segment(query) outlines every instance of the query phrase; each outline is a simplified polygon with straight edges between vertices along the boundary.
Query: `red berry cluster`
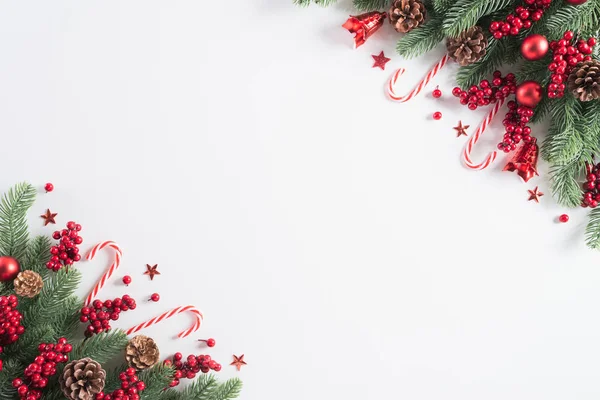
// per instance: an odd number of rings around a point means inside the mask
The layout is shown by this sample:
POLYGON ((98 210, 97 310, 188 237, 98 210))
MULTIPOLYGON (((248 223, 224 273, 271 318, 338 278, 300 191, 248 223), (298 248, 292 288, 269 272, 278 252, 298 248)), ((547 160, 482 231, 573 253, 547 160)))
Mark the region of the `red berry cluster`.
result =
POLYGON ((192 354, 188 356, 185 362, 182 361, 183 356, 179 352, 174 354, 173 360, 165 360, 165 364, 170 365, 174 365, 175 369, 174 378, 168 386, 173 387, 179 385, 181 379, 187 378, 188 379, 195 379, 197 372, 208 373, 211 369, 217 372, 221 370, 222 366, 211 358, 209 355, 200 355, 196 356, 192 354))
POLYGON ((110 320, 117 321, 122 311, 134 310, 136 307, 136 301, 127 294, 120 298, 116 298, 113 300, 107 300, 103 302, 100 300, 93 300, 92 307, 86 306, 81 309, 80 321, 84 323, 90 322, 85 332, 85 337, 90 337, 96 334, 111 330, 110 320))
POLYGON ((560 98, 564 96, 565 88, 565 83, 574 67, 579 63, 585 61, 590 61, 593 48, 596 44, 596 39, 592 37, 587 40, 581 39, 575 40, 575 36, 572 31, 568 31, 563 34, 563 39, 550 42, 550 48, 553 53, 553 59, 548 68, 552 73, 551 78, 551 82, 548 86, 548 98, 560 98))
POLYGON ((20 400, 36 400, 42 397, 41 389, 47 386, 49 378, 57 373, 57 364, 68 362, 68 356, 66 355, 72 351, 72 345, 68 343, 66 338, 60 338, 56 344, 47 344, 43 343, 38 346, 39 355, 35 358, 33 363, 29 364, 24 371, 24 378, 17 378, 12 381, 12 386, 17 389, 20 400))
POLYGON ((25 328, 21 325, 22 317, 21 313, 16 308, 18 305, 18 299, 14 294, 9 296, 0 296, 0 353, 3 353, 3 346, 9 345, 17 341, 20 335, 21 335, 25 332, 25 328))
POLYGON ((600 201, 600 164, 595 165, 591 165, 587 164, 587 171, 586 182, 583 186, 584 190, 584 197, 581 206, 585 208, 586 207, 596 208, 600 201))
POLYGON ((56 272, 60 270, 64 266, 68 267, 82 258, 79 253, 79 249, 77 246, 83 242, 83 238, 79 234, 82 228, 80 224, 76 224, 74 221, 69 221, 66 226, 66 228, 61 231, 54 231, 53 236, 54 240, 59 240, 59 244, 51 247, 51 259, 47 262, 46 267, 56 272))
POLYGON ((518 143, 522 141, 529 142, 536 139, 531 136, 531 128, 527 124, 534 115, 533 109, 525 106, 519 105, 514 101, 509 101, 507 105, 509 109, 503 122, 505 129, 505 133, 502 142, 498 144, 498 149, 507 153, 516 149, 518 143))
POLYGON ((119 378, 121 382, 120 388, 115 390, 111 394, 99 393, 95 395, 95 400, 140 400, 140 393, 146 389, 146 386, 144 382, 140 380, 134 368, 128 368, 126 371, 119 374, 119 378))
POLYGON ((504 100, 510 95, 516 93, 516 83, 515 74, 509 73, 503 78, 500 71, 494 71, 492 82, 485 80, 481 81, 479 86, 471 86, 467 92, 456 86, 452 92, 453 96, 460 98, 460 103, 468 106, 469 109, 474 110, 481 106, 486 106, 499 100, 504 100))
POLYGON ((524 0, 525 6, 518 6, 515 10, 515 14, 511 14, 506 17, 505 21, 495 21, 490 24, 489 30, 493 34, 494 38, 499 40, 508 35, 515 36, 523 29, 529 29, 532 25, 533 22, 539 21, 542 17, 544 12, 550 5, 552 0, 524 0))

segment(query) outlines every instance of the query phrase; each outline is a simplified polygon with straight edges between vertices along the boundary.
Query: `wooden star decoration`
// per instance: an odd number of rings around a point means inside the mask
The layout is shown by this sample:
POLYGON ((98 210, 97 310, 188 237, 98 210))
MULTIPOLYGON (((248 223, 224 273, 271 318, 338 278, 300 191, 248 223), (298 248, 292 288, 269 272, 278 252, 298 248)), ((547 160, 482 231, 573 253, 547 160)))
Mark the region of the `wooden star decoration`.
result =
POLYGON ((243 360, 244 358, 244 354, 243 354, 240 356, 233 355, 234 361, 229 365, 232 365, 236 367, 238 371, 240 371, 242 366, 247 365, 247 363, 243 360))
POLYGON ((539 197, 542 197, 544 194, 538 190, 538 189, 537 185, 533 190, 528 190, 530 196, 529 197, 528 201, 532 201, 533 200, 539 203, 539 197))
POLYGON ((457 131, 457 137, 463 136, 468 136, 466 132, 466 130, 471 126, 469 125, 462 125, 462 121, 459 121, 458 126, 453 128, 453 129, 457 131))
POLYGON ((46 226, 51 223, 54 224, 56 224, 55 218, 57 215, 57 213, 51 213, 51 212, 48 208, 46 212, 39 217, 44 218, 44 226, 46 226))
POLYGON ((157 270, 158 264, 151 266, 148 264, 146 264, 147 271, 144 272, 144 275, 149 275, 150 279, 153 280, 155 274, 156 275, 160 275, 161 273, 157 270))
POLYGON ((372 67, 373 68, 374 68, 378 67, 385 71, 385 67, 386 63, 390 61, 392 59, 385 57, 385 56, 383 51, 381 51, 379 55, 372 55, 373 58, 375 62, 374 63, 372 67))

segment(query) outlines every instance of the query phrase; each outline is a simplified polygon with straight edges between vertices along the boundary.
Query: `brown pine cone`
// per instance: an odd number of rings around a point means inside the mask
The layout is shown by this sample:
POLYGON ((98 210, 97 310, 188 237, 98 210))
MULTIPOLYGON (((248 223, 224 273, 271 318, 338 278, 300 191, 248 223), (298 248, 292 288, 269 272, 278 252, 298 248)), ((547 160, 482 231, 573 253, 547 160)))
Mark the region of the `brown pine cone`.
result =
POLYGON ((460 34, 457 38, 448 38, 447 43, 447 48, 449 57, 457 62, 462 66, 466 66, 475 62, 482 58, 486 54, 486 50, 488 43, 487 38, 483 32, 482 28, 478 26, 474 26, 460 34))
POLYGON ((39 294, 43 287, 43 280, 41 276, 37 273, 30 270, 26 270, 18 274, 14 281, 15 293, 19 296, 32 298, 39 294))
POLYGON ((421 0, 394 0, 391 6, 389 13, 390 23, 394 24, 395 30, 402 33, 406 33, 419 26, 424 22, 426 15, 426 9, 421 0))
POLYGON ((61 388, 67 399, 74 400, 91 400, 95 399, 95 395, 103 390, 105 385, 106 373, 99 363, 89 358, 82 359, 73 361, 69 363, 64 367, 63 372, 59 377, 61 388))
POLYGON ((580 63, 573 69, 567 81, 568 90, 572 92, 574 96, 583 102, 591 101, 600 98, 600 62, 596 60, 592 60, 580 63))
POLYGON ((137 335, 128 342, 126 349, 126 359, 129 365, 139 370, 142 370, 154 366, 159 360, 160 355, 158 347, 152 338, 142 335, 137 335))

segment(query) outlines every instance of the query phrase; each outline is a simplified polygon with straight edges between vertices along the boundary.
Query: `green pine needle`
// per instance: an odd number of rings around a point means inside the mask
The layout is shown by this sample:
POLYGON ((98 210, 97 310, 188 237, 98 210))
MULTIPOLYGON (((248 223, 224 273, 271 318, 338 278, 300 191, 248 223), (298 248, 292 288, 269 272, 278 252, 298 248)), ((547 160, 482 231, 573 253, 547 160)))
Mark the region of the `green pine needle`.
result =
POLYGON ((242 383, 240 379, 236 378, 232 378, 218 386, 218 387, 214 392, 207 400, 228 400, 233 399, 238 397, 241 391, 242 387, 242 383))
POLYGON ((389 2, 386 0, 353 0, 353 3, 356 8, 361 11, 370 11, 379 10, 387 7, 389 2))
POLYGON ((335 3, 337 1, 335 0, 294 0, 294 4, 301 6, 308 6, 313 3, 325 7, 335 3))
POLYGON ((434 16, 422 26, 409 32, 398 41, 396 48, 397 52, 406 59, 410 59, 420 56, 436 47, 441 42, 444 40, 445 36, 442 29, 442 18, 434 16))
POLYGON ((90 338, 84 340, 75 345, 69 359, 78 359, 86 357, 89 357, 102 364, 114 358, 122 352, 128 342, 128 338, 124 331, 118 329, 114 329, 106 333, 102 333, 94 335, 90 338))
POLYGON ((139 378, 146 384, 146 388, 141 396, 141 400, 154 400, 159 398, 164 389, 169 387, 169 383, 173 380, 174 372, 175 372, 174 367, 164 365, 162 362, 153 367, 143 371, 139 374, 139 378))
POLYGON ((586 230, 585 236, 588 247, 593 249, 600 250, 600 207, 592 210, 589 214, 589 221, 586 230))
POLYGON ((548 29, 548 40, 559 40, 567 29, 575 31, 597 31, 600 24, 600 0, 589 0, 585 3, 577 6, 566 6, 561 8, 549 17, 546 25, 548 29))
POLYGON ((46 277, 50 272, 45 264, 49 261, 50 257, 51 240, 46 236, 39 235, 35 237, 28 246, 26 257, 26 261, 27 269, 39 273, 42 277, 46 277))
POLYGON ((23 261, 26 251, 28 239, 28 228, 26 218, 27 211, 32 206, 36 196, 36 191, 34 187, 27 183, 21 183, 16 185, 5 194, 0 202, 0 254, 14 257, 18 260, 23 261))
POLYGON ((457 37, 463 32, 477 24, 478 20, 484 16, 491 14, 513 3, 513 0, 456 0, 446 14, 446 18, 443 25, 445 34, 450 37, 457 37))

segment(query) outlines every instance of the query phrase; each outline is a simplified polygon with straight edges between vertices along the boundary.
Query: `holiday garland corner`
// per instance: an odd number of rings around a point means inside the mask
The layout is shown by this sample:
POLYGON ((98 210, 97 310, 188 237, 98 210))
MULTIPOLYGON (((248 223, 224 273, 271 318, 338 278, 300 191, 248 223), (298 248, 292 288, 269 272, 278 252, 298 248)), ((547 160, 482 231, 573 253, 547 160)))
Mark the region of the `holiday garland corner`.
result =
MULTIPOLYGON (((121 263, 122 250, 115 242, 107 241, 94 246, 87 256, 88 261, 99 251, 110 250, 114 255, 112 264, 84 301, 73 294, 81 282, 81 273, 75 266, 82 258, 79 251, 82 226, 72 221, 68 222, 66 228, 55 232, 51 238, 44 236, 29 237, 26 215, 36 199, 36 189, 28 183, 21 183, 10 189, 0 201, 0 400, 54 400, 60 399, 83 400, 186 400, 190 399, 225 400, 237 398, 241 390, 242 383, 237 377, 220 383, 210 371, 220 372, 222 366, 206 354, 184 356, 176 352, 172 357, 161 362, 159 347, 153 339, 145 335, 127 336, 181 313, 191 314, 194 318, 193 324, 178 335, 185 337, 198 330, 203 319, 202 313, 192 306, 178 307, 124 331, 110 326, 111 321, 116 321, 122 313, 137 309, 137 302, 128 294, 111 300, 99 300, 96 296, 121 263), (173 389, 184 379, 197 379, 183 390, 173 389), (117 365, 120 358, 122 366, 111 369, 102 366, 110 363, 117 365), (89 323, 85 330, 81 329, 82 324, 89 323)), ((244 358, 234 356, 233 365, 239 369, 244 358)), ((215 347, 215 339, 202 340, 208 348, 215 347)), ((56 216, 49 211, 43 217, 47 220, 56 216)), ((157 302, 160 297, 155 292, 150 299, 157 302)), ((53 191, 53 185, 46 184, 46 192, 53 191)), ((131 284, 131 278, 122 279, 131 284)))
MULTIPOLYGON (((393 88, 404 70, 400 69, 393 74, 387 86, 387 94, 394 101, 405 102, 417 96, 450 60, 460 65, 453 94, 461 104, 472 110, 491 106, 489 114, 468 141, 463 152, 463 161, 466 167, 475 170, 485 169, 497 160, 497 151, 514 154, 503 170, 516 171, 525 182, 537 175, 538 152, 550 166, 551 191, 559 204, 568 207, 587 207, 592 208, 586 230, 586 242, 589 247, 600 250, 600 164, 596 164, 594 156, 600 154, 600 46, 596 46, 600 25, 600 0, 353 0, 354 5, 362 14, 351 16, 342 26, 355 35, 354 46, 359 47, 382 27, 386 19, 401 35, 396 47, 398 54, 407 59, 418 57, 445 41, 447 53, 412 91, 405 95, 398 95, 393 88), (488 126, 505 104, 508 110, 503 121, 505 132, 497 147, 481 161, 473 160, 471 152, 488 126), (550 120, 550 127, 540 146, 529 125, 545 121, 550 120), (503 76, 497 69, 510 65, 514 72, 503 76)), ((324 6, 332 4, 337 0, 293 0, 297 4, 306 6, 312 3, 324 6)), ((562 215, 559 221, 568 222, 568 215, 562 215)), ((434 119, 441 119, 441 113, 435 113, 434 119)))

